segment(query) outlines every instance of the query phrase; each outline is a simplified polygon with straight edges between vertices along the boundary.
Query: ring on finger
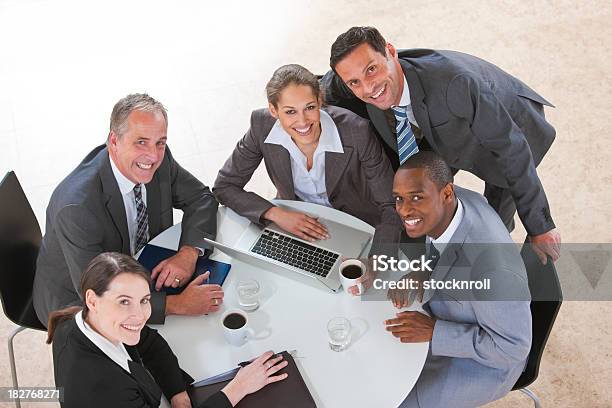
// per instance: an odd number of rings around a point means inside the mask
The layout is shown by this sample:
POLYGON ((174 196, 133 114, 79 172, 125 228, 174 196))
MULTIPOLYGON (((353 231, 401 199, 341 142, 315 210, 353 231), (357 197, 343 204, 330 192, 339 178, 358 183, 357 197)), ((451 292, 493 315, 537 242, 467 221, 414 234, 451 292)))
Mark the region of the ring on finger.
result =
POLYGON ((174 280, 178 286, 179 283, 180 285, 180 279, 176 277, 175 276, 174 280))
POLYGON ((214 298, 213 301, 213 305, 217 306, 218 304, 218 299, 214 298))

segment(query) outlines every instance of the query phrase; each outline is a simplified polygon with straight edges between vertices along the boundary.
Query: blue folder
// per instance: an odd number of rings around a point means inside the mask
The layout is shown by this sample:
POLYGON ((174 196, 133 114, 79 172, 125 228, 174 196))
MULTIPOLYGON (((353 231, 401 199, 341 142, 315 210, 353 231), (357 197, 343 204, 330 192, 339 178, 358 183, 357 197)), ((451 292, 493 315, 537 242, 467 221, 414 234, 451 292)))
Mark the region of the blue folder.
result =
MULTIPOLYGON (((207 258, 199 257, 196 264, 196 269, 191 279, 192 280, 210 270, 208 281, 205 281, 204 284, 217 284, 222 286, 229 272, 231 265, 226 263, 211 260, 207 258)), ((169 249, 160 247, 155 245, 147 244, 142 251, 138 259, 141 264, 150 271, 162 261, 176 254, 176 251, 169 249)), ((187 285, 178 288, 168 287, 162 287, 168 296, 181 293, 187 285)), ((150 289, 153 291, 156 289, 153 281, 150 289)))

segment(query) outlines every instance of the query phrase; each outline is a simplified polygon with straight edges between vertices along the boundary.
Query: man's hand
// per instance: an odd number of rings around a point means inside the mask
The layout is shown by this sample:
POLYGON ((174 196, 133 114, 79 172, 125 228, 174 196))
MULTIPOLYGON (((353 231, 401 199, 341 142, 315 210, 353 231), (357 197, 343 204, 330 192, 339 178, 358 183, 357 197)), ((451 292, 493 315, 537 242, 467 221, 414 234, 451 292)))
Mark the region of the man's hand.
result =
POLYGON ((431 341, 436 320, 426 315, 419 312, 402 312, 396 314, 396 318, 385 320, 386 330, 392 333, 395 337, 399 338, 402 343, 409 343, 426 342, 431 341))
POLYGON ((151 277, 153 281, 157 278, 155 288, 158 292, 163 286, 168 287, 174 287, 185 286, 195 271, 195 267, 199 253, 197 249, 189 246, 184 246, 173 256, 161 262, 153 269, 151 277))
POLYGON ((387 295, 395 307, 398 308, 408 307, 414 303, 417 298, 420 303, 423 300, 424 292, 423 282, 429 278, 429 272, 417 270, 419 271, 413 271, 403 276, 400 280, 406 281, 405 289, 389 289, 387 295))
MULTIPOLYGON (((359 286, 355 285, 349 287, 348 292, 355 296, 359 296, 364 294, 373 284, 374 279, 376 278, 376 274, 373 270, 373 258, 359 260, 366 266, 366 272, 360 277, 356 281, 357 284, 361 284, 363 288, 363 292, 360 293, 359 286)), ((344 257, 342 261, 346 260, 344 257)))
POLYGON ((180 294, 166 297, 166 314, 189 315, 201 315, 218 311, 223 301, 224 293, 220 285, 212 284, 202 284, 209 276, 210 272, 206 272, 193 280, 180 294))
POLYGON ((547 262, 547 255, 552 257, 553 262, 557 261, 560 256, 560 252, 561 236, 554 228, 546 233, 534 236, 529 236, 529 240, 534 251, 544 266, 547 262))
POLYGON ((317 218, 312 217, 300 212, 291 211, 278 207, 273 207, 264 213, 263 218, 272 221, 285 231, 293 234, 307 241, 313 242, 319 239, 326 239, 330 237, 326 227, 319 222, 317 218))

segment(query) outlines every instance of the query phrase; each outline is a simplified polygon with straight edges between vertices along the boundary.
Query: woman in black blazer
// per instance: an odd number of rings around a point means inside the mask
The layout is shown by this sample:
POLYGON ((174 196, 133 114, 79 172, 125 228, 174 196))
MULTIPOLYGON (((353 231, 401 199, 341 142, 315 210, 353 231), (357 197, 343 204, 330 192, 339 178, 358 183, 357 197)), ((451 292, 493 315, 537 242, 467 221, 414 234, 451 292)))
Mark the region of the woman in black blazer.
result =
MULTIPOLYGON (((148 272, 131 257, 117 253, 103 253, 92 260, 81 279, 81 296, 84 301, 84 308, 72 307, 51 313, 49 320, 47 344, 53 342, 54 371, 56 386, 64 388, 62 408, 83 407, 93 408, 124 407, 158 407, 163 393, 175 408, 192 407, 192 403, 186 391, 193 379, 179 367, 177 359, 164 339, 155 330, 144 325, 151 313, 150 298, 150 280, 148 272)), ((285 379, 287 374, 273 375, 288 364, 280 357, 272 358, 273 352, 267 352, 239 371, 235 378, 223 389, 198 406, 204 408, 221 408, 232 407, 245 396, 260 389, 269 383, 285 379)))
POLYGON ((331 207, 355 216, 377 228, 371 248, 374 254, 382 244, 397 243, 402 227, 395 210, 392 195, 393 171, 368 121, 347 110, 333 106, 322 107, 318 78, 301 65, 292 64, 277 68, 266 87, 268 108, 253 111, 249 130, 239 142, 219 172, 212 191, 219 201, 256 224, 264 225, 273 222, 286 231, 308 241, 328 238, 327 230, 315 217, 278 207, 255 193, 245 191, 244 187, 263 159, 269 176, 277 190, 277 198, 311 202, 331 207))

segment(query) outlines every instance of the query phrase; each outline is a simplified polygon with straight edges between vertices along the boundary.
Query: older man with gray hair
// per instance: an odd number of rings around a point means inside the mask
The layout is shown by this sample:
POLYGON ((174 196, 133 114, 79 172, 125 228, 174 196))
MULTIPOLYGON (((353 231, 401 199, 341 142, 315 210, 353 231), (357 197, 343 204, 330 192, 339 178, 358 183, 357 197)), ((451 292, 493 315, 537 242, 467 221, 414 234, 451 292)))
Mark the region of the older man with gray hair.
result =
POLYGON ((151 298, 152 313, 149 323, 163 323, 167 314, 198 315, 218 310, 223 298, 223 291, 219 285, 202 285, 205 275, 197 277, 178 295, 167 296, 159 290, 164 286, 178 287, 186 285, 194 273, 197 257, 203 255, 207 246, 203 238, 215 238, 218 203, 208 188, 175 161, 166 145, 168 121, 166 110, 162 104, 146 94, 131 94, 117 102, 111 114, 110 129, 105 145, 98 146, 60 183, 53 193, 47 208, 46 229, 38 257, 33 296, 35 310, 41 322, 46 324, 50 311, 81 303, 78 295, 81 276, 90 260, 102 252, 114 251, 134 255, 152 238, 173 224, 173 208, 181 209, 184 213, 178 253, 158 265, 152 272, 152 278, 156 280, 156 290, 151 298))

